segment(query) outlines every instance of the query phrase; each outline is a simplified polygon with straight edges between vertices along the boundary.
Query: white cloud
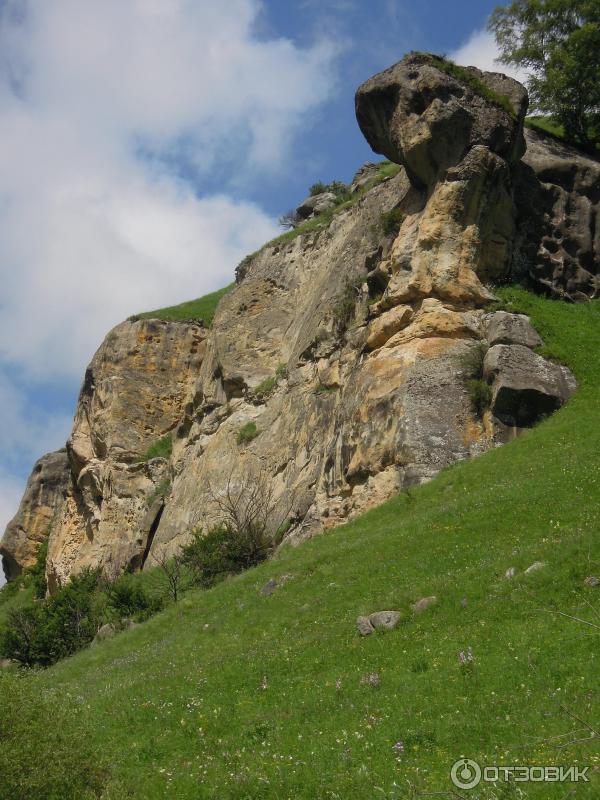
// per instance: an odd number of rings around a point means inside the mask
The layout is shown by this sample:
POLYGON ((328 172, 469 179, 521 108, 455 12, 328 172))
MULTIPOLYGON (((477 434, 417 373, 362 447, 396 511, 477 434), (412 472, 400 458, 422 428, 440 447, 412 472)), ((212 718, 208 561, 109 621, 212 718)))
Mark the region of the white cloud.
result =
POLYGON ((450 53, 450 58, 458 64, 466 66, 475 66, 484 71, 501 72, 523 82, 527 79, 527 72, 501 63, 498 60, 500 54, 494 36, 486 30, 473 32, 467 41, 456 50, 450 53))
POLYGON ((0 359, 39 379, 79 379, 84 365, 110 326, 133 312, 169 304, 203 294, 229 281, 237 260, 276 233, 275 222, 256 205, 227 196, 227 180, 275 169, 284 163, 308 113, 326 99, 332 89, 335 48, 325 40, 303 50, 286 39, 258 40, 252 33, 261 8, 259 0, 168 0, 30 0, 8 0, 0 9, 0 119, 4 138, 0 151, 0 359), (220 193, 201 194, 201 185, 215 185, 215 166, 225 182, 220 193), (194 186, 181 175, 194 174, 194 186))

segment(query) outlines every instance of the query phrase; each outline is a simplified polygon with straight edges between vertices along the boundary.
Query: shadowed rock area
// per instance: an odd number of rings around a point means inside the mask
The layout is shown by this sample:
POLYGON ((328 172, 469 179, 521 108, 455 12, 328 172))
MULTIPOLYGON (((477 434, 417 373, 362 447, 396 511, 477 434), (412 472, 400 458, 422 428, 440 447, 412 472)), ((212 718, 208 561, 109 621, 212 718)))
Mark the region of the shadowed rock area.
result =
MULTIPOLYGON (((271 243, 242 263, 236 287, 222 298, 210 330, 192 322, 128 321, 111 331, 87 370, 67 451, 69 468, 64 502, 57 512, 50 535, 47 575, 51 592, 84 566, 100 566, 109 574, 151 563, 155 554, 174 552, 198 526, 206 530, 219 519, 218 496, 254 481, 267 483, 273 495, 272 529, 286 525, 288 540, 297 541, 334 526, 409 487, 428 480, 446 466, 501 444, 567 401, 576 387, 571 373, 534 352, 543 343, 525 316, 490 310, 494 283, 523 275, 538 286, 574 300, 594 294, 598 253, 568 214, 561 216, 562 190, 576 203, 594 205, 594 166, 577 162, 571 183, 543 162, 543 141, 525 164, 523 126, 528 96, 520 84, 499 74, 470 70, 447 73, 443 60, 417 53, 363 84, 356 95, 357 119, 371 146, 402 166, 396 176, 377 178, 379 168, 366 164, 348 190, 353 201, 337 208, 334 196, 311 201, 305 214, 313 224, 321 201, 328 223, 271 243), (563 250, 572 260, 548 272, 546 255, 559 228, 563 250), (556 200, 528 210, 526 186, 556 200), (473 385, 488 402, 473 402, 473 385), (567 243, 581 237, 580 252, 567 243)), ((5 534, 2 551, 14 574, 39 541, 23 523, 18 536, 5 534)), ((580 158, 567 149, 560 159, 580 158)))

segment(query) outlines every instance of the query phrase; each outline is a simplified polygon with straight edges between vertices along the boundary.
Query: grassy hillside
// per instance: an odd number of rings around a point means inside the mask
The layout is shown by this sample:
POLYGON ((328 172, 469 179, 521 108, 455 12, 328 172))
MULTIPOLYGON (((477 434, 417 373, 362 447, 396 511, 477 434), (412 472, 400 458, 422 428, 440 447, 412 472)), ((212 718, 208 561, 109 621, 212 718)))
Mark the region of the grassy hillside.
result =
MULTIPOLYGON (((571 141, 566 137, 564 127, 554 121, 552 117, 546 116, 533 116, 525 118, 525 126, 540 133, 544 134, 561 141, 577 149, 583 149, 579 143, 571 141)), ((600 153, 600 147, 596 146, 596 150, 600 153)))
POLYGON ((197 299, 185 302, 178 305, 133 315, 132 319, 160 319, 168 321, 195 321, 202 320, 207 327, 211 324, 219 301, 223 295, 232 289, 234 284, 230 285, 197 299))
MULTIPOLYGON (((277 559, 206 591, 195 591, 145 624, 22 681, 30 696, 71 709, 61 746, 71 759, 74 735, 92 753, 105 798, 331 799, 414 798, 438 791, 443 797, 496 798, 598 798, 598 781, 590 785, 524 784, 451 793, 450 767, 461 755, 488 764, 600 764, 588 725, 598 730, 600 590, 584 586, 586 576, 600 573, 600 430, 597 419, 600 396, 600 303, 576 306, 538 298, 517 288, 500 291, 509 308, 530 313, 551 354, 573 367, 581 387, 568 406, 514 442, 479 459, 454 465, 428 484, 396 498, 347 525, 294 549, 285 549, 277 559), (396 631, 360 638, 355 631, 356 615, 384 609, 402 609, 405 618, 396 631), (439 597, 438 604, 415 616, 409 604, 429 594, 439 597), (260 596, 259 588, 271 577, 286 578, 271 597, 260 596), (472 649, 474 661, 462 666, 458 653, 472 649), (523 570, 538 560, 547 566, 527 576, 523 570), (513 579, 504 576, 510 566, 518 571, 513 579)), ((37 765, 58 758, 43 733, 53 712, 50 704, 35 715, 24 707, 29 727, 7 737, 10 759, 0 756, 0 767, 19 770, 19 736, 37 765)))

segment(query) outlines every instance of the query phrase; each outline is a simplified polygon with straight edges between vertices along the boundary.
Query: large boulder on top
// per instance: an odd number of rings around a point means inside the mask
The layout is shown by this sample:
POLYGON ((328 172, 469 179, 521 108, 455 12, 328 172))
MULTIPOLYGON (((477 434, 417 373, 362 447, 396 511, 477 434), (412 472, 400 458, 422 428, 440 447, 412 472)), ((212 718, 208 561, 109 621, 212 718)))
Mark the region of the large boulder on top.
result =
POLYGON ((444 59, 426 53, 414 53, 359 86, 355 99, 357 120, 362 131, 373 150, 404 166, 414 183, 430 186, 440 179, 448 168, 457 165, 473 145, 483 145, 511 164, 516 163, 524 153, 523 123, 528 103, 527 91, 520 83, 502 74, 483 72, 473 67, 458 68, 444 59))

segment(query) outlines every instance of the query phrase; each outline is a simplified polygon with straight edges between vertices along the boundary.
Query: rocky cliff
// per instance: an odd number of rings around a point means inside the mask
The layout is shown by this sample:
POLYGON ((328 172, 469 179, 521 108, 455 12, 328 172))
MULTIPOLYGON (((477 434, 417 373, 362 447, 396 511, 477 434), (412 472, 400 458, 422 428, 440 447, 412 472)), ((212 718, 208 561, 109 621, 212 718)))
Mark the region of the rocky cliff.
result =
POLYGON ((371 164, 357 172, 348 201, 335 207, 335 195, 304 202, 301 217, 310 222, 242 262, 234 289, 222 298, 210 330, 197 323, 144 320, 124 322, 110 333, 87 369, 66 454, 46 457, 63 465, 60 475, 42 494, 33 474, 17 517, 8 528, 0 548, 10 578, 30 563, 40 537, 50 530, 47 572, 50 591, 86 565, 99 565, 112 576, 124 567, 142 568, 156 552, 172 552, 198 525, 206 528, 219 519, 218 496, 256 483, 269 485, 273 529, 284 525, 291 540, 310 536, 431 477, 444 467, 503 443, 565 402, 576 388, 571 373, 534 352, 542 342, 525 317, 493 310, 494 284, 516 277, 567 299, 583 299, 597 294, 599 257, 597 225, 600 164, 559 144, 522 130, 528 95, 520 84, 502 75, 457 68, 435 57, 416 53, 367 82, 357 91, 356 108, 359 125, 373 149, 402 167, 392 178, 371 164))

